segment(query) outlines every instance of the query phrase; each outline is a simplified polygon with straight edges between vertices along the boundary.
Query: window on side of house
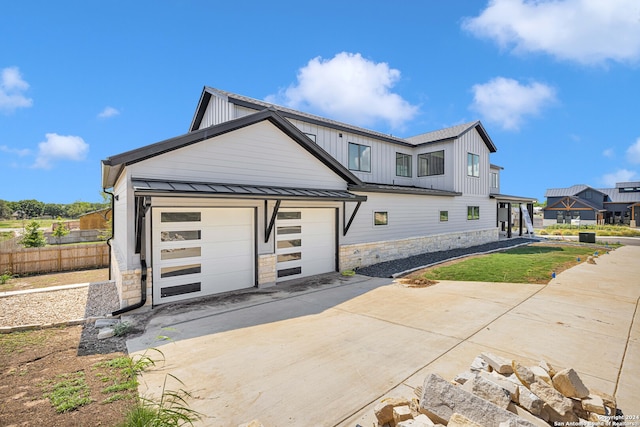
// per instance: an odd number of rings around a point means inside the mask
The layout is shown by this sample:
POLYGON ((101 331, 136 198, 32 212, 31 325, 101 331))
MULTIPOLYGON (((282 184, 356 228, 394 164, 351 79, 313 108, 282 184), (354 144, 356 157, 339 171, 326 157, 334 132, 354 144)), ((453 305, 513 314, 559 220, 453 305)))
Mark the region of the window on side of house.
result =
POLYGON ((350 170, 366 172, 371 172, 371 147, 369 146, 352 143, 349 143, 348 148, 348 166, 350 170))
POLYGON ((448 211, 440 211, 439 218, 440 216, 440 222, 447 222, 448 220, 448 211))
POLYGON ((443 175, 445 167, 444 166, 444 149, 439 151, 434 152, 419 154, 418 157, 418 176, 422 176, 443 175))
POLYGON ((377 226, 384 226, 388 225, 388 212, 384 211, 378 211, 374 212, 374 225, 377 226))
POLYGON ((411 162, 412 164, 412 156, 407 154, 400 153, 396 153, 396 176, 407 177, 411 177, 412 175, 411 162))
POLYGON ((311 139, 314 143, 317 142, 316 137, 316 135, 314 134, 309 133, 305 133, 306 136, 311 139))
POLYGON ((480 216, 479 207, 480 206, 468 206, 467 209, 467 219, 470 220, 478 220, 480 216))
POLYGON ((470 176, 474 177, 478 177, 480 176, 479 169, 479 155, 471 153, 468 153, 467 158, 467 175, 470 176))
POLYGON ((490 175, 491 179, 491 188, 499 188, 499 174, 494 172, 493 171, 490 175))

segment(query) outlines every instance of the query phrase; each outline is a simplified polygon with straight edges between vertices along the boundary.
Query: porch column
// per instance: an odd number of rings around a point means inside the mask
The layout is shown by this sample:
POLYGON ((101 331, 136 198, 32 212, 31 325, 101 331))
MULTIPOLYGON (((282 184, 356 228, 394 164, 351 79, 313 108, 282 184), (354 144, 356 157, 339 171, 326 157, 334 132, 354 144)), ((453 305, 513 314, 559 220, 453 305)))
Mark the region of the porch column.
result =
POLYGON ((512 236, 512 206, 511 202, 509 202, 507 203, 508 213, 508 219, 507 234, 507 238, 511 238, 512 236))
POLYGON ((521 237, 523 234, 523 216, 521 206, 523 204, 519 203, 518 205, 519 213, 519 236, 521 237))

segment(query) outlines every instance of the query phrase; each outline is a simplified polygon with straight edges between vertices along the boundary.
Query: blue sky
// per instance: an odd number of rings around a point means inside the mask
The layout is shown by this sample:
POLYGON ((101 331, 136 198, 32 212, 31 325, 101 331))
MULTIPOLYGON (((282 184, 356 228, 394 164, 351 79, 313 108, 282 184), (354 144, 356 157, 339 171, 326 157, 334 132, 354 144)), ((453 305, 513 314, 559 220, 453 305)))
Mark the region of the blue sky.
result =
POLYGON ((636 0, 552 0, 435 1, 327 0, 320 2, 246 0, 242 2, 194 1, 3 1, 0 18, 0 200, 37 199, 47 203, 101 202, 101 159, 187 132, 202 89, 205 85, 276 103, 404 138, 480 118, 498 149, 490 161, 503 167, 502 193, 542 198, 546 189, 582 184, 605 188, 619 181, 640 180, 640 2, 636 0))

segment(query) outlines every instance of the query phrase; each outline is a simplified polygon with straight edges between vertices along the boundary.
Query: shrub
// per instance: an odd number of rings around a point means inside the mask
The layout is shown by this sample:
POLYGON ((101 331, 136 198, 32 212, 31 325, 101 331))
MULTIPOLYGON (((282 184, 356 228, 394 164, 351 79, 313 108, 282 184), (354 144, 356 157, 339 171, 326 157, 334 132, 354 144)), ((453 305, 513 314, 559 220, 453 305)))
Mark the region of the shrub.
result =
POLYGON ((23 246, 27 248, 34 247, 42 247, 46 245, 46 240, 45 240, 43 231, 40 230, 40 223, 34 220, 27 224, 25 228, 25 233, 23 237, 20 242, 23 246))

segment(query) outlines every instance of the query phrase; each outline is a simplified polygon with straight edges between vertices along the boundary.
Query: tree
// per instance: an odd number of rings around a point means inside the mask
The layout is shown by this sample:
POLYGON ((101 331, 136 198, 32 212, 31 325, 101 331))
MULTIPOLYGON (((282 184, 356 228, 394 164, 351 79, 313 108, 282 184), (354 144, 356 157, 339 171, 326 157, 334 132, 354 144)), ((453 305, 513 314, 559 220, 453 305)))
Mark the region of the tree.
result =
POLYGON ((46 240, 45 240, 43 231, 39 229, 40 227, 40 223, 34 220, 27 224, 25 228, 25 232, 22 239, 20 243, 26 248, 35 247, 42 247, 46 245, 46 240))
POLYGON ((10 219, 13 212, 10 206, 9 202, 3 201, 5 200, 0 200, 0 219, 10 219))
POLYGON ((53 204, 49 203, 44 205, 43 213, 44 215, 48 215, 52 217, 61 217, 66 216, 66 210, 65 205, 59 204, 53 204))
POLYGON ((58 221, 55 226, 52 234, 56 239, 57 243, 60 244, 61 238, 69 234, 70 231, 63 221, 61 217, 58 217, 58 221))
POLYGON ((41 216, 44 209, 44 203, 33 199, 28 200, 22 200, 17 203, 17 209, 23 213, 26 218, 31 218, 41 216))

